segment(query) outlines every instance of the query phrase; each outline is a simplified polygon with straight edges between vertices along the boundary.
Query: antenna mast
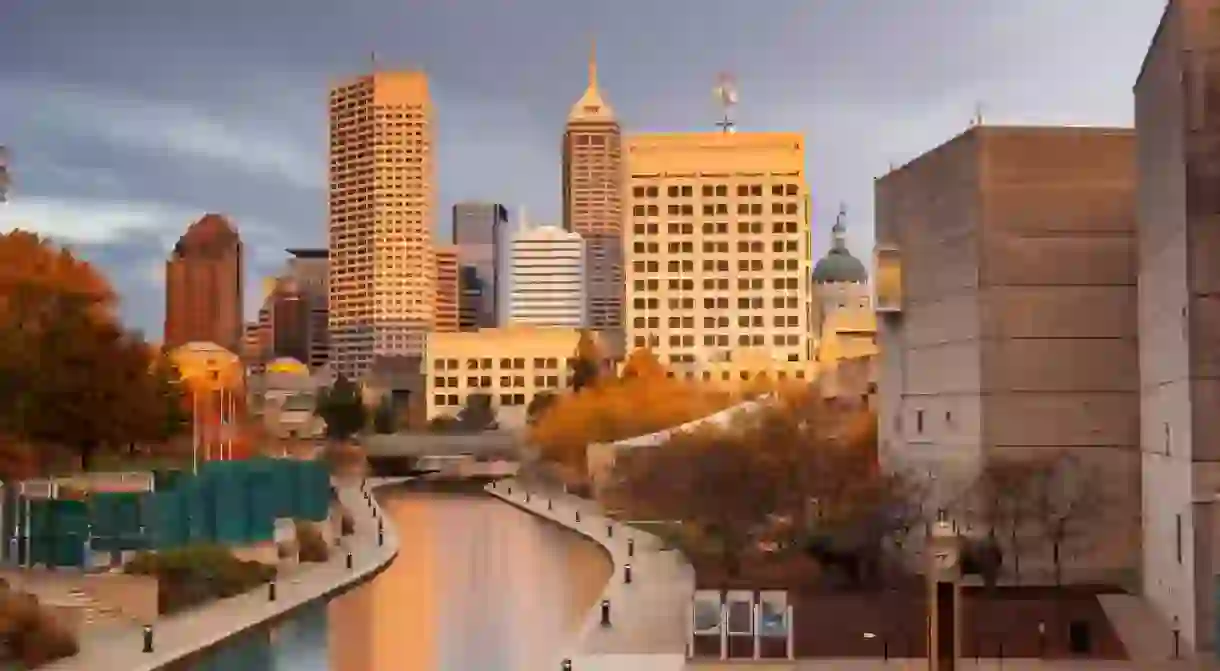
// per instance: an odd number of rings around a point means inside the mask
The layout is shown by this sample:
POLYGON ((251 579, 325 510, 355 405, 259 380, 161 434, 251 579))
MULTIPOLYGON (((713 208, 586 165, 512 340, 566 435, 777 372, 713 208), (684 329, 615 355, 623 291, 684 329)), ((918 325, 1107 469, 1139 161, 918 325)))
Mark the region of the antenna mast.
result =
POLYGON ((730 73, 722 72, 718 77, 716 86, 713 91, 722 114, 722 119, 715 124, 720 128, 724 134, 731 134, 736 132, 736 125, 733 119, 733 111, 739 100, 735 79, 730 73))
POLYGON ((10 175, 8 170, 9 156, 7 148, 3 145, 0 145, 0 203, 7 202, 7 194, 10 183, 10 175))

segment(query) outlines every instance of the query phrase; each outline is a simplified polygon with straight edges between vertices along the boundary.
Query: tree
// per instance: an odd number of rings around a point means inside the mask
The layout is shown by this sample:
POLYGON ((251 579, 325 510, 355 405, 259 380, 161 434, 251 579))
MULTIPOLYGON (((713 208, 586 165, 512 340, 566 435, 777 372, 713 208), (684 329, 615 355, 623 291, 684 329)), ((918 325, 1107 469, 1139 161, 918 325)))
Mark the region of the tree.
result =
POLYGON ((624 380, 640 379, 645 380, 658 380, 667 377, 667 371, 655 354, 650 348, 636 348, 630 352, 623 366, 620 377, 624 380))
POLYGON ((397 418, 392 400, 389 396, 385 396, 380 401, 373 415, 373 429, 375 433, 382 434, 391 434, 396 432, 397 428, 397 418))
POLYGON ((716 547, 727 575, 733 578, 739 574, 742 555, 754 541, 761 538, 779 502, 775 475, 765 462, 752 453, 744 442, 725 432, 706 430, 676 436, 662 447, 639 453, 623 461, 623 471, 619 473, 619 498, 628 504, 633 512, 645 515, 650 519, 679 520, 685 533, 713 543, 716 547))
POLYGON ((459 412, 456 419, 459 427, 464 431, 481 432, 491 427, 495 422, 496 416, 492 406, 492 397, 485 393, 471 393, 466 396, 465 404, 459 412))
POLYGON ((604 357, 591 331, 582 329, 571 363, 572 369, 572 390, 578 393, 587 388, 595 386, 599 381, 604 357))
POLYGON ((364 405, 359 385, 340 374, 333 385, 320 393, 316 407, 315 413, 325 421, 327 437, 335 441, 345 441, 365 427, 368 411, 364 405))
POLYGON ((553 392, 547 391, 541 391, 536 393, 528 405, 526 411, 528 425, 534 425, 543 414, 554 405, 557 399, 557 395, 553 392))
POLYGON ((1033 517, 1042 536, 1051 547, 1055 585, 1062 585, 1063 551, 1070 546, 1084 544, 1096 530, 1106 506, 1102 477, 1098 469, 1086 467, 1077 456, 1061 453, 1054 457, 1036 462, 1031 484, 1033 517))
POLYGON ((1029 531, 1034 513, 1032 502, 1034 482, 1039 470, 1038 462, 1015 459, 993 459, 986 463, 972 489, 971 493, 977 512, 977 516, 991 538, 1007 538, 1009 545, 1009 553, 1012 558, 1014 577, 1019 581, 1021 577, 1021 561, 1023 549, 1022 536, 1029 531))

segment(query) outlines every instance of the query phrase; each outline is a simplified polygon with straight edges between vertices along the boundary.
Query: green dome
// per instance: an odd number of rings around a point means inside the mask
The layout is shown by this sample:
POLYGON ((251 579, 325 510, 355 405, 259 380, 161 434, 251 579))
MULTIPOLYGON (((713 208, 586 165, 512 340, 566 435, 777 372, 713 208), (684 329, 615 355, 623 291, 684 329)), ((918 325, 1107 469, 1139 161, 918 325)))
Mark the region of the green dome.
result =
POLYGON ((854 257, 846 247, 846 206, 841 206, 839 214, 832 229, 832 245, 827 255, 816 263, 811 277, 815 284, 850 283, 867 283, 868 273, 863 263, 854 257))
POLYGON ((855 257, 845 248, 834 248, 815 265, 812 275, 813 283, 818 284, 843 283, 866 283, 868 279, 868 273, 863 263, 855 257))

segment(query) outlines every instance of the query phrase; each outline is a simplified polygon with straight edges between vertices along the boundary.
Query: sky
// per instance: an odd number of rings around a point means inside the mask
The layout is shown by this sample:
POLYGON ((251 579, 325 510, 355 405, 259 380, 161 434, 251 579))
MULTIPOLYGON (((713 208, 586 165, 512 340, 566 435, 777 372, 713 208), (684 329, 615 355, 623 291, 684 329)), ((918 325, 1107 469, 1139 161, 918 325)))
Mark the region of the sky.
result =
POLYGON ((288 247, 323 246, 325 238, 326 94, 332 81, 367 71, 373 52, 380 68, 424 69, 429 75, 436 116, 437 240, 448 239, 451 203, 465 199, 504 202, 514 213, 524 206, 532 222, 557 223, 561 207, 560 150, 565 114, 584 89, 590 40, 596 39, 600 83, 626 132, 711 130, 719 114, 712 92, 718 73, 731 72, 741 95, 736 117, 740 130, 799 131, 806 135, 808 177, 814 200, 814 250, 824 253, 840 202, 848 207, 849 246, 866 261, 872 255, 872 180, 965 130, 979 108, 987 124, 1132 125, 1132 86, 1165 0, 654 0, 210 0, 203 2, 152 0, 0 0, 0 144, 8 145, 14 181, 9 203, 0 205, 0 230, 19 227, 53 236, 105 270, 122 297, 123 317, 155 339, 161 333, 164 257, 187 225, 209 210, 230 215, 247 245, 247 308, 254 310, 260 279, 278 272, 288 247))

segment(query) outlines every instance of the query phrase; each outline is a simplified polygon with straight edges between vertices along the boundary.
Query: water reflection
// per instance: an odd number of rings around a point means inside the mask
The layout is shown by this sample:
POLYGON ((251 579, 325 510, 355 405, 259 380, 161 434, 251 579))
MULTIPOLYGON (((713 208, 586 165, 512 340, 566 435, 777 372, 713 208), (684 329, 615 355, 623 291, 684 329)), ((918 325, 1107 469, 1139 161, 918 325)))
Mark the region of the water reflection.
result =
POLYGON ((609 576, 610 566, 600 551, 590 542, 489 497, 395 492, 382 499, 390 522, 396 525, 402 548, 396 561, 374 580, 323 606, 306 609, 269 635, 262 631, 230 644, 196 668, 315 671, 519 671, 555 667, 557 648, 597 599, 609 576))

